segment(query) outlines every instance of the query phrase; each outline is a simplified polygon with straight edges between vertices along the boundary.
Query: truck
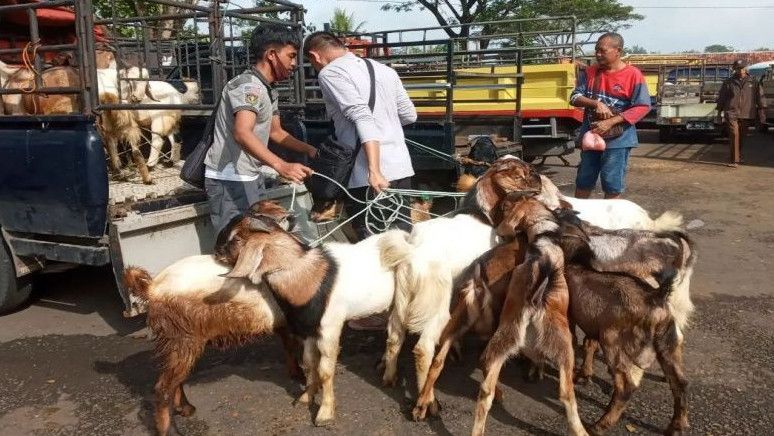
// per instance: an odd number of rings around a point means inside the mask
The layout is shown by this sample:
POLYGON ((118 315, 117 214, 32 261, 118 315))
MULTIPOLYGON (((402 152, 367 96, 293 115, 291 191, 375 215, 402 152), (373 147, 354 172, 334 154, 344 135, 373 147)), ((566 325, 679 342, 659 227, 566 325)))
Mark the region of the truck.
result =
POLYGON ((720 133, 720 129, 715 122, 717 97, 723 81, 730 76, 730 65, 709 65, 703 60, 695 60, 691 59, 686 62, 660 66, 657 105, 657 124, 659 131, 659 142, 670 142, 676 134, 685 133, 711 135, 716 135, 720 133))
MULTIPOLYGON (((303 7, 285 0, 272 0, 259 7, 245 9, 217 0, 205 6, 168 0, 145 1, 145 14, 114 16, 111 11, 95 10, 91 0, 64 0, 22 3, 6 0, 0 2, 0 58, 9 69, 20 58, 27 59, 26 67, 42 73, 55 59, 64 58, 77 70, 79 84, 63 88, 46 87, 37 75, 35 90, 0 89, 0 96, 6 99, 22 93, 36 95, 61 93, 76 95, 80 106, 73 114, 0 115, 0 314, 19 308, 30 296, 35 275, 55 265, 111 265, 126 316, 138 315, 144 308, 130 297, 121 280, 125 266, 137 265, 154 274, 184 256, 212 252, 215 239, 205 192, 185 184, 179 177, 179 165, 154 168, 152 186, 141 183, 136 173, 122 180, 107 170, 105 149, 96 122, 106 110, 172 109, 181 111, 183 157, 199 141, 203 126, 227 80, 245 69, 250 62, 240 30, 261 22, 278 22, 303 32, 303 7), (116 103, 107 103, 99 98, 95 51, 108 45, 119 62, 129 58, 148 70, 150 80, 169 80, 171 76, 185 75, 201 83, 202 103, 161 106, 129 102, 125 95, 116 103), (157 29, 178 29, 168 33, 157 29)), ((280 103, 287 129, 304 140, 304 128, 298 122, 303 105, 303 70, 299 70, 288 82, 280 86, 280 103)), ((299 209, 311 207, 311 199, 304 187, 277 183, 265 197, 299 209)), ((299 222, 305 235, 314 239, 328 227, 311 224, 302 213, 299 222)))

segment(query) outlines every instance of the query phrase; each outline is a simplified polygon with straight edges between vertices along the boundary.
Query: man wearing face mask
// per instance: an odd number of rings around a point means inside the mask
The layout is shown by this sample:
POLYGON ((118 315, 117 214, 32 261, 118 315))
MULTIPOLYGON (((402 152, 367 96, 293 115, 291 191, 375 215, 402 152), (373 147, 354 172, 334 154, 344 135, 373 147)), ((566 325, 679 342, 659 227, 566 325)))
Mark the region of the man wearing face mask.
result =
POLYGON ((296 33, 281 25, 266 24, 256 27, 252 33, 250 43, 250 58, 256 61, 254 65, 229 81, 223 89, 215 123, 213 142, 205 160, 205 187, 211 209, 211 218, 217 233, 233 218, 242 214, 254 203, 260 200, 265 187, 265 179, 268 166, 290 181, 300 182, 311 174, 312 170, 302 164, 286 162, 270 151, 267 145, 271 140, 283 147, 312 157, 316 156, 316 149, 310 145, 293 137, 281 127, 276 92, 271 86, 275 83, 288 79, 296 66, 299 43, 296 33))
POLYGON ((736 167, 742 162, 741 154, 744 140, 750 125, 758 117, 764 124, 766 117, 766 99, 763 91, 758 81, 749 76, 744 61, 738 60, 732 64, 733 76, 725 80, 719 92, 716 109, 718 114, 716 123, 720 124, 722 112, 725 116, 725 122, 728 129, 730 156, 729 166, 736 167))

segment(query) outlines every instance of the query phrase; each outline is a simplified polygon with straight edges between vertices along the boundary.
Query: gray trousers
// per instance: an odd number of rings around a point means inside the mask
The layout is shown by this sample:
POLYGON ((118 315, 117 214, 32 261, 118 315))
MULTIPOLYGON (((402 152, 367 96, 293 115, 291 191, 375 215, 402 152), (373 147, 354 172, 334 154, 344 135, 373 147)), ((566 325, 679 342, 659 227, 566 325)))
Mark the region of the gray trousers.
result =
POLYGON ((265 189, 264 178, 260 176, 257 180, 249 182, 219 180, 217 179, 205 178, 205 189, 210 207, 212 224, 217 235, 234 217, 239 216, 246 212, 250 206, 264 197, 265 189))

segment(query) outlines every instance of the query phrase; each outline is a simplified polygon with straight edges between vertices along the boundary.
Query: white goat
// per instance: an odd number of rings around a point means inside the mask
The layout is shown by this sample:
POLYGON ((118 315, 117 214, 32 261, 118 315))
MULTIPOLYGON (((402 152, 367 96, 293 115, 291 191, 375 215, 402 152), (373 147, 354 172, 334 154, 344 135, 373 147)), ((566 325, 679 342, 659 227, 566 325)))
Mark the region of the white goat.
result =
MULTIPOLYGON (((158 162, 165 138, 169 139, 171 150, 171 156, 170 161, 174 163, 180 160, 180 143, 176 141, 174 135, 179 131, 181 115, 181 110, 175 109, 143 109, 134 111, 135 117, 140 126, 149 130, 151 135, 151 146, 147 164, 152 169, 158 162)), ((133 102, 144 104, 193 104, 201 101, 199 86, 197 82, 185 81, 187 91, 182 94, 168 82, 154 80, 146 81, 133 80, 128 83, 130 91, 129 95, 133 102)), ((136 79, 149 77, 146 68, 131 67, 121 73, 123 78, 136 79)))
POLYGON ((579 217, 593 225, 609 230, 625 229, 652 230, 650 231, 673 230, 679 228, 683 219, 681 215, 672 211, 667 211, 655 219, 651 219, 647 211, 632 201, 620 199, 580 199, 563 195, 556 186, 548 177, 541 174, 542 190, 538 198, 551 209, 555 209, 561 206, 561 200, 573 206, 571 208, 579 213, 579 217))
POLYGON ((304 403, 312 401, 318 389, 322 388, 322 401, 314 422, 317 426, 327 425, 334 420, 335 403, 333 382, 341 332, 346 321, 384 312, 391 307, 395 288, 395 278, 392 270, 380 262, 379 240, 406 233, 399 230, 373 236, 356 244, 329 243, 317 248, 310 248, 274 223, 259 218, 247 217, 243 219, 254 233, 238 243, 243 244, 233 269, 227 276, 238 278, 247 278, 256 283, 265 283, 272 290, 284 312, 292 333, 305 339, 304 348, 304 360, 307 371, 307 388, 298 401, 304 403))

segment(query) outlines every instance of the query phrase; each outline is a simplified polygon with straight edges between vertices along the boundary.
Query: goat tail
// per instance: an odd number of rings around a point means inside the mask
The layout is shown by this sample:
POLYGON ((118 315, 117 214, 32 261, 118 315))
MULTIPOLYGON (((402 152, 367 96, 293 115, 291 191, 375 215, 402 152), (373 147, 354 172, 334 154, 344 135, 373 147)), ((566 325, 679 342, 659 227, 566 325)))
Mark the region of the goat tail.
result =
POLYGON ((123 280, 124 285, 131 294, 143 300, 148 301, 151 286, 153 279, 147 271, 141 268, 129 266, 125 270, 123 280))
POLYGON ((683 222, 683 216, 677 212, 671 211, 666 211, 661 215, 654 220, 653 221, 653 231, 658 232, 674 230, 679 230, 683 222))
POLYGON ((401 231, 389 231, 383 235, 379 242, 379 246, 381 261, 384 266, 389 269, 394 270, 395 274, 395 285, 396 287, 394 296, 393 309, 402 323, 405 321, 409 305, 411 288, 410 280, 411 270, 409 261, 414 251, 414 247, 407 240, 408 234, 401 231))
POLYGON ((684 234, 678 232, 677 236, 682 249, 682 258, 673 286, 673 290, 669 297, 669 311, 674 317, 677 328, 678 336, 682 339, 682 331, 688 326, 690 316, 694 310, 694 305, 691 300, 690 295, 690 283, 697 255, 694 243, 684 234))

